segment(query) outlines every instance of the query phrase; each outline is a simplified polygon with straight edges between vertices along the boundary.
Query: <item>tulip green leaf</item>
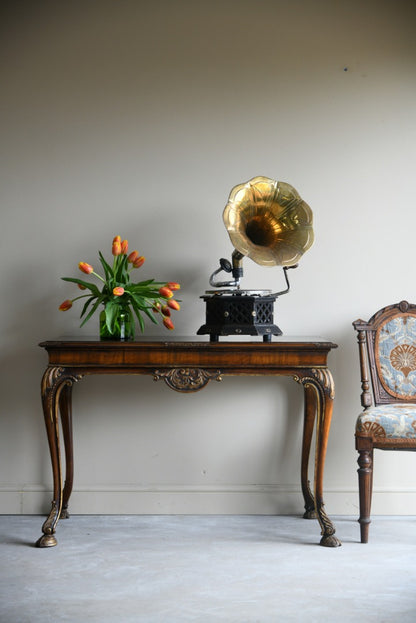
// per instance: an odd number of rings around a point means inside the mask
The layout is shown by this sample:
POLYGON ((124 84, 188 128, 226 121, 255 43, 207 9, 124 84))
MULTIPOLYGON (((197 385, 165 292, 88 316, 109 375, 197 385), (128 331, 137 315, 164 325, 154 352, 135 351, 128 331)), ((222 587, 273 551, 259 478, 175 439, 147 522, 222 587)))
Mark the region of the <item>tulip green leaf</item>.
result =
POLYGON ((95 303, 88 314, 83 321, 80 326, 81 327, 88 321, 97 309, 101 302, 102 303, 103 302, 103 298, 101 295, 96 301, 95 303))
POLYGON ((100 250, 99 253, 99 257, 104 270, 106 282, 110 281, 113 277, 113 273, 112 269, 105 259, 100 250))
POLYGON ((98 296, 100 295, 100 291, 96 285, 77 278, 66 278, 65 277, 61 278, 61 279, 68 282, 72 282, 80 285, 87 289, 88 289, 95 295, 93 296, 98 296))

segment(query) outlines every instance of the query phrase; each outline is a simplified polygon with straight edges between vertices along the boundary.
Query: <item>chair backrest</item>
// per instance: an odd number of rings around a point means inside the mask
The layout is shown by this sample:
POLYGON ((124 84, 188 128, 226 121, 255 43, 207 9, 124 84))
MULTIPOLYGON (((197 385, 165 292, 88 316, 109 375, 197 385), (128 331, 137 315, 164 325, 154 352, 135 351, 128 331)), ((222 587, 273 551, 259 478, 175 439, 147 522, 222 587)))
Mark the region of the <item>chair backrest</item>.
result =
POLYGON ((368 322, 359 319, 352 324, 358 333, 362 385, 361 404, 366 408, 372 405, 372 396, 376 405, 399 402, 416 403, 416 305, 404 301, 383 308, 372 316, 368 322))

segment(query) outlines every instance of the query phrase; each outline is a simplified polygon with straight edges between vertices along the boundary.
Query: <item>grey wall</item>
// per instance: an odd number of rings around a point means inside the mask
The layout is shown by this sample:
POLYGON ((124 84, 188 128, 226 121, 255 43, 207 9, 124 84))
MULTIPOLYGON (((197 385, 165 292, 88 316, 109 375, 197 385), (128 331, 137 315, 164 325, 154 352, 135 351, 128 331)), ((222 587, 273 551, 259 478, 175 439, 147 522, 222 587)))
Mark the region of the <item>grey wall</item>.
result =
MULTIPOLYGON (((292 183, 314 211, 316 242, 292 274, 292 292, 277 302, 277 322, 288 335, 324 335, 340 345, 330 358, 337 393, 326 466, 325 496, 328 513, 356 514, 358 504, 353 433, 360 393, 356 343, 351 324, 357 317, 368 318, 379 307, 406 299, 414 302, 414 231, 416 225, 414 171, 416 70, 415 3, 402 0, 350 1, 317 0, 166 1, 8 2, 1 15, 1 122, 1 368, 0 511, 4 513, 38 513, 49 509, 51 476, 38 387, 47 359, 38 342, 67 335, 97 335, 97 318, 79 329, 79 307, 62 314, 57 309, 62 300, 75 294, 59 277, 76 275, 80 259, 96 265, 98 249, 109 255, 113 236, 119 234, 147 257, 142 276, 181 281, 182 310, 176 316, 176 334, 193 336, 204 320, 203 294, 219 257, 230 256, 232 249, 220 216, 232 187, 259 174, 292 183)), ((90 377, 77 384, 74 393, 76 475, 72 512, 229 512, 300 513, 299 472, 302 407, 301 389, 290 379, 228 378, 191 397, 177 394, 147 378, 90 377)), ((380 453, 376 458, 374 512, 416 513, 413 455, 380 453)), ((282 289, 281 271, 246 262, 244 287, 282 289)), ((147 333, 166 337, 164 328, 150 326, 147 333)))

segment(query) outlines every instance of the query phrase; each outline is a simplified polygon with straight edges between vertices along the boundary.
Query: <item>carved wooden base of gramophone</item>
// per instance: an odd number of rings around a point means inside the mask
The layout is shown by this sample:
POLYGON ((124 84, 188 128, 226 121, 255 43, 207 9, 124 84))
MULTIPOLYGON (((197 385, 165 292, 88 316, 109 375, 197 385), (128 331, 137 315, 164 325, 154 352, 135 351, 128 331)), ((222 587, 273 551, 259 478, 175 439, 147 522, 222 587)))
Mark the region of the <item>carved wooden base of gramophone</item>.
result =
POLYGON ((240 335, 263 336, 263 341, 267 342, 271 341, 272 335, 281 335, 282 331, 273 322, 273 306, 277 296, 271 295, 261 295, 253 294, 249 291, 239 290, 232 294, 214 293, 207 293, 202 297, 206 303, 206 323, 198 329, 197 335, 210 335, 210 341, 218 341, 219 336, 240 335))

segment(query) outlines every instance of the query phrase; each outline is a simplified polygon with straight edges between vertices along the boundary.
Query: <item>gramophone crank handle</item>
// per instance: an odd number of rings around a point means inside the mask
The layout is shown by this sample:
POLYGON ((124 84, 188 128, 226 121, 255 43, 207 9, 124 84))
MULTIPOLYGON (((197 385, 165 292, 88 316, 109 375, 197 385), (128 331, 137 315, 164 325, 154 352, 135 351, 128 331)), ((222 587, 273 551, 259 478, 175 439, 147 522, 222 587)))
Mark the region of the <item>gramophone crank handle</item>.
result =
POLYGON ((278 296, 288 293, 290 289, 290 286, 287 274, 288 269, 293 269, 298 267, 298 263, 297 265, 283 267, 284 274, 287 287, 285 290, 275 293, 271 296, 279 297, 278 296))

